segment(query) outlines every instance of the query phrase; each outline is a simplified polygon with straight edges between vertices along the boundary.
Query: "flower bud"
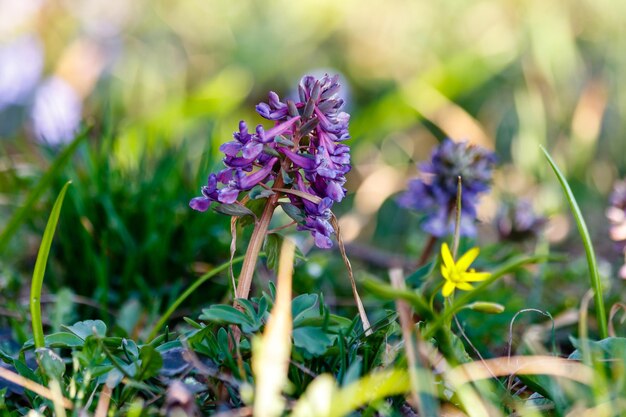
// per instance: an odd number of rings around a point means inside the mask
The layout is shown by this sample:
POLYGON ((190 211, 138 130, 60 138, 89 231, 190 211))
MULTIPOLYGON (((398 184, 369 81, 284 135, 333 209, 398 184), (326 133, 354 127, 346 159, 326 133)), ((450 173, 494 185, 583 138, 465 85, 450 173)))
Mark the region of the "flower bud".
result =
POLYGON ((482 301, 477 301, 469 304, 465 307, 471 310, 489 314, 499 314, 506 310, 504 306, 498 303, 482 301))

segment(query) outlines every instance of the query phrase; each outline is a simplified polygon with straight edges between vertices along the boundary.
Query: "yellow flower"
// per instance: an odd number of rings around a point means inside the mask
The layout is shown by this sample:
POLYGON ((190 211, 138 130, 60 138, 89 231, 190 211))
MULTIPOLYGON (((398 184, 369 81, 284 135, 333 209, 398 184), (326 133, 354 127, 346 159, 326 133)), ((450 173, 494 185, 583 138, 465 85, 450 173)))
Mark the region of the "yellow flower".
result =
POLYGON ((455 262, 447 244, 445 242, 442 246, 441 251, 443 262, 441 266, 441 273, 445 280, 445 283, 442 290, 442 295, 446 297, 450 296, 453 292, 455 288, 466 291, 474 289, 470 282, 476 282, 485 280, 489 278, 490 274, 483 272, 477 272, 473 269, 468 270, 469 266, 477 257, 480 250, 476 247, 471 249, 467 252, 456 262, 455 262))

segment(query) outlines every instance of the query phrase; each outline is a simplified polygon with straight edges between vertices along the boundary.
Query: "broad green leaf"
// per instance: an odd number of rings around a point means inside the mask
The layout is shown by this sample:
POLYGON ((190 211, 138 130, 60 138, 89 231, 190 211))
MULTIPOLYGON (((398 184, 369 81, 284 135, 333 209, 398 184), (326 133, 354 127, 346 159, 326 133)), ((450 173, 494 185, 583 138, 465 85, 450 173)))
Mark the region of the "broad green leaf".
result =
POLYGON ((228 305, 214 305, 206 309, 203 309, 199 319, 202 320, 216 323, 227 324, 235 324, 240 326, 245 333, 251 333, 256 331, 260 328, 260 324, 255 323, 245 314, 233 307, 228 305))
POLYGON ((87 320, 83 321, 80 321, 71 326, 61 326, 66 330, 74 334, 84 340, 88 337, 94 335, 102 337, 106 336, 107 326, 103 321, 99 320, 87 320))
POLYGON ((137 375, 137 379, 144 380, 148 379, 157 375, 163 364, 163 360, 161 355, 155 348, 150 345, 145 345, 140 349, 139 357, 141 364, 137 375))
POLYGON ((334 343, 336 336, 328 334, 322 329, 318 327, 301 327, 293 329, 293 340, 295 346, 304 350, 313 356, 322 356, 334 343))
POLYGON ((44 371, 49 378, 57 380, 61 380, 61 379, 65 372, 65 364, 62 358, 50 349, 46 348, 40 348, 36 350, 37 361, 39 365, 44 371))
MULTIPOLYGON (((622 363, 626 363, 626 338, 622 337, 610 337, 608 338, 597 341, 590 340, 586 342, 586 346, 595 354, 602 357, 602 359, 614 362, 614 361, 618 361, 622 363)), ((576 339, 572 339, 572 342, 577 349, 569 355, 568 359, 577 360, 582 360, 583 356, 581 352, 582 345, 582 341, 576 339)))
POLYGON ((303 320, 312 316, 319 317, 319 310, 315 309, 318 299, 317 294, 301 294, 295 298, 292 302, 292 312, 294 327, 298 327, 298 326, 303 320))
POLYGON ((66 332, 58 332, 45 336, 45 343, 46 347, 53 348, 68 348, 79 347, 83 345, 84 341, 79 337, 72 333, 66 332))

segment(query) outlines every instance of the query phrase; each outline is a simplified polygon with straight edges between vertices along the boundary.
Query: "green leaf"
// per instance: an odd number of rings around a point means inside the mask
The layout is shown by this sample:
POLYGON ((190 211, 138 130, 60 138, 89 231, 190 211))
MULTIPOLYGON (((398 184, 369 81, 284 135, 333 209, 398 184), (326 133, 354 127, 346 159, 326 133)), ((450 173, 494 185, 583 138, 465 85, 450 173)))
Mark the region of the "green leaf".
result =
POLYGON ((296 206, 290 203, 281 203, 280 205, 284 212, 292 219, 296 222, 299 223, 303 223, 305 219, 304 215, 302 210, 296 206))
POLYGON ((202 324, 198 323, 192 319, 188 317, 183 317, 183 320, 192 327, 200 330, 204 328, 202 324))
POLYGON ((54 179, 58 178, 60 171, 74 153, 82 141, 87 137, 86 132, 83 132, 75 138, 73 142, 66 147, 58 156, 50 167, 34 188, 30 192, 24 203, 13 215, 0 234, 0 253, 4 252, 7 244, 19 227, 33 211, 33 207, 45 192, 48 188, 54 179))
POLYGON ((356 357, 356 359, 352 362, 344 375, 342 379, 342 385, 344 386, 357 381, 361 375, 362 367, 362 362, 363 362, 361 357, 356 357))
POLYGON ((553 170, 567 198, 571 210, 577 224, 579 233, 582 239, 585 250, 590 276, 590 284, 594 292, 594 298, 596 310, 596 317, 601 338, 605 340, 608 336, 607 322, 601 282, 598 270, 597 261, 591 238, 581 211, 570 187, 565 177, 544 147, 540 147, 553 170))
POLYGON ((248 216, 254 216, 253 212, 245 206, 240 204, 218 204, 213 207, 214 211, 223 214, 231 216, 239 217, 248 216))
POLYGON ((45 343, 46 347, 53 348, 70 348, 79 347, 83 346, 84 342, 81 338, 72 333, 64 332, 58 332, 45 336, 45 343))
POLYGON ((251 224, 254 224, 256 218, 260 218, 268 200, 261 198, 257 199, 252 199, 245 204, 248 209, 253 212, 255 216, 245 216, 238 219, 238 223, 241 228, 245 227, 251 224))
POLYGON ((310 317, 312 312, 314 316, 319 317, 319 310, 315 308, 318 298, 317 294, 302 294, 293 299, 292 304, 292 308, 293 326, 297 328, 299 324, 301 324, 303 320, 310 317))
POLYGON ((254 306, 252 302, 249 300, 242 298, 237 298, 237 303, 242 306, 243 310, 244 308, 244 313, 253 321, 256 317, 256 311, 254 306))
POLYGON ((139 349, 137 345, 133 340, 127 339, 122 339, 122 341, 121 345, 122 349, 125 353, 128 356, 132 359, 137 358, 139 355, 139 349))
POLYGON ((281 167, 280 171, 284 184, 286 184, 288 185, 293 183, 293 178, 282 168, 281 167))
POLYGON ((141 348, 139 355, 139 358, 141 363, 138 374, 138 380, 145 380, 158 375, 159 371, 163 364, 163 360, 161 355, 152 345, 146 345, 141 348))
POLYGON ((322 356, 334 343, 336 336, 328 334, 318 327, 300 327, 293 330, 293 338, 295 346, 307 352, 313 356, 322 356))
POLYGON ((203 309, 199 319, 206 321, 223 324, 233 324, 241 326, 243 332, 250 333, 257 331, 260 327, 260 323, 255 323, 245 314, 233 307, 228 305, 214 305, 206 309, 203 309))
POLYGON ((372 278, 363 279, 363 285, 366 290, 379 298, 386 300, 392 300, 401 299, 408 302, 415 309, 416 313, 420 315, 424 318, 429 319, 433 317, 433 313, 425 299, 417 292, 407 289, 397 289, 386 283, 377 279, 372 278))
POLYGON ((407 276, 405 281, 409 285, 413 287, 418 287, 431 275, 434 270, 436 263, 435 261, 431 261, 420 267, 415 271, 408 276, 407 276))
POLYGON ((50 379, 60 380, 65 372, 65 364, 62 358, 58 356, 55 352, 50 349, 46 348, 38 348, 36 351, 37 361, 39 365, 50 379))
MULTIPOLYGON (((618 361, 622 363, 626 363, 626 338, 622 337, 611 337, 597 341, 590 340, 586 341, 586 347, 590 349, 595 356, 600 357, 608 363, 618 361)), ((575 339, 572 338, 572 342, 577 349, 569 355, 568 359, 577 360, 582 360, 583 356, 581 350, 583 344, 581 340, 575 339)))
POLYGON ((41 308, 40 301, 45 271, 54 233, 57 225, 65 195, 71 181, 68 181, 64 186, 58 196, 54 204, 45 229, 39 249, 33 273, 30 294, 30 306, 33 334, 35 345, 38 349, 45 346, 43 328, 41 318, 41 308))
POLYGON ((264 249, 266 256, 267 267, 272 270, 276 270, 278 266, 278 262, 280 251, 284 239, 280 234, 272 233, 267 235, 265 240, 264 249))
POLYGON ((84 340, 88 337, 94 335, 94 334, 103 338, 106 334, 107 326, 103 321, 99 320, 86 320, 78 322, 71 326, 61 326, 66 330, 72 333, 80 338, 84 340))
POLYGON ((250 199, 255 200, 265 198, 267 198, 275 194, 275 192, 271 190, 269 190, 260 186, 255 187, 249 191, 248 195, 249 195, 250 199))
POLYGON ((35 382, 40 383, 42 382, 40 377, 31 370, 25 363, 17 359, 13 361, 13 365, 15 368, 17 373, 22 376, 35 382))

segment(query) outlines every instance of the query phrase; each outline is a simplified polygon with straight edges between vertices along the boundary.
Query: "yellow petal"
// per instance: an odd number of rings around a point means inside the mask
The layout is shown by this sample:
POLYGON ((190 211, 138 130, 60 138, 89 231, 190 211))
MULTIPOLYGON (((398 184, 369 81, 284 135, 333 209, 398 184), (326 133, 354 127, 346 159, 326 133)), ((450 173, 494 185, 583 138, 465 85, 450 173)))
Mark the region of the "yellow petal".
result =
POLYGON ((448 297, 452 294, 453 290, 454 292, 455 284, 450 281, 446 281, 446 282, 443 287, 442 292, 443 297, 448 297))
POLYGON ((446 266, 442 264, 440 267, 440 271, 442 276, 447 280, 451 279, 450 278, 450 274, 449 270, 446 266))
POLYGON ((468 251, 460 258, 456 264, 458 270, 462 272, 467 270, 471 264, 477 257, 480 251, 479 247, 474 247, 468 251))
POLYGON ((486 272, 467 272, 463 274, 462 273, 462 277, 463 281, 470 282, 474 282, 483 281, 487 279, 491 276, 491 274, 486 272))
POLYGON ((454 259, 453 258, 447 243, 444 242, 441 248, 441 253, 444 265, 446 266, 448 270, 450 270, 455 267, 454 259))
POLYGON ((460 289, 460 290, 467 291, 473 290, 474 288, 472 285, 466 282, 458 282, 460 283, 456 283, 456 287, 460 289))

